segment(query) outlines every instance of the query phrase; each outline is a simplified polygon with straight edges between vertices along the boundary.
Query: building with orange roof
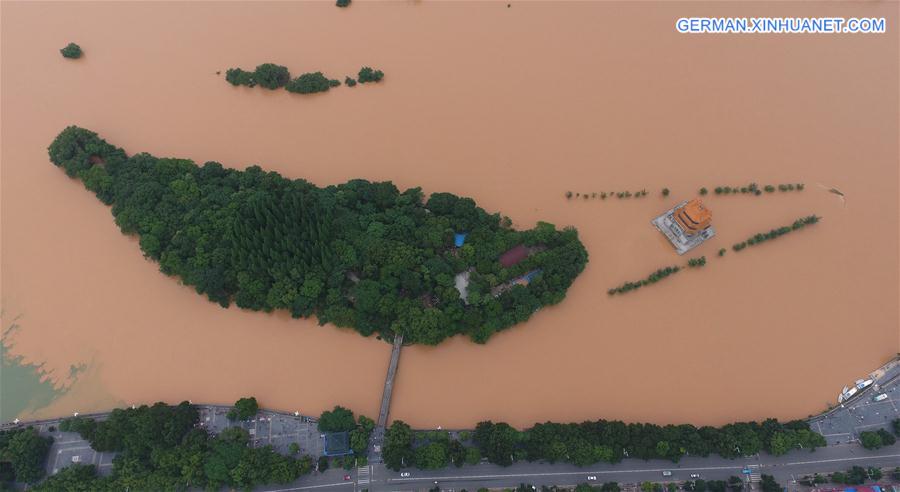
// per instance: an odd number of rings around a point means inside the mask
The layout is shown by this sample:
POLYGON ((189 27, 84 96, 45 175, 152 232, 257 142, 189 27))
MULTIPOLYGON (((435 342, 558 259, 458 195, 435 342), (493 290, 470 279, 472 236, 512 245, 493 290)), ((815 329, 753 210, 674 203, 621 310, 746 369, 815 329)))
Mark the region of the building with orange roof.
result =
POLYGON ((684 201, 651 221, 654 226, 668 238, 680 255, 689 251, 715 235, 715 230, 711 227, 712 213, 700 199, 696 198, 689 201, 684 201))
POLYGON ((687 234, 696 234, 709 226, 711 222, 712 216, 711 212, 704 205, 701 200, 696 198, 676 208, 673 214, 675 220, 687 234))

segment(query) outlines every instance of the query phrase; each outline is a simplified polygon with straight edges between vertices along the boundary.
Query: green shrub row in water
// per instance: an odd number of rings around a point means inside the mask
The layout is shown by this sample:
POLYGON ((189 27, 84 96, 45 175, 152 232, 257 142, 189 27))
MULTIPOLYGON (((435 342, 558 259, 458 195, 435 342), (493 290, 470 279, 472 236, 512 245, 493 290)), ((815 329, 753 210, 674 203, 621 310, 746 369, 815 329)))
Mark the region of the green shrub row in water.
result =
POLYGON ((742 250, 748 246, 753 246, 778 237, 796 230, 802 229, 808 225, 816 224, 821 218, 812 214, 811 216, 800 218, 794 221, 791 226, 785 226, 775 229, 773 229, 766 233, 758 233, 744 241, 735 244, 731 247, 736 252, 742 250))
MULTIPOLYGON (((271 63, 265 63, 256 67, 255 71, 248 71, 238 68, 231 68, 226 71, 226 81, 235 86, 241 86, 254 87, 258 85, 271 90, 282 88, 290 92, 304 94, 324 92, 341 84, 340 80, 327 78, 322 72, 316 72, 304 73, 293 80, 287 67, 271 63)), ((377 82, 383 79, 384 75, 382 71, 373 69, 369 67, 363 67, 358 74, 359 83, 377 82)), ((358 82, 348 76, 345 80, 346 86, 353 87, 358 82)))

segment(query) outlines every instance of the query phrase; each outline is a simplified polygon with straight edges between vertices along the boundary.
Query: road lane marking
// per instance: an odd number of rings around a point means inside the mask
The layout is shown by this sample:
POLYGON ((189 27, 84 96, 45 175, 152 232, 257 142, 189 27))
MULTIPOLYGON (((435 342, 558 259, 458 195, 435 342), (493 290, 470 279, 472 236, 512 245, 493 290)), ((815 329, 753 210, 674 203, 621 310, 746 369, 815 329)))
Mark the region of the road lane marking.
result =
POLYGON ((78 447, 73 447, 60 449, 57 454, 64 452, 68 452, 84 450, 94 450, 89 446, 82 446, 78 447))
MULTIPOLYGON (((557 476, 578 475, 588 475, 607 474, 626 473, 659 472, 670 470, 670 468, 661 468, 657 469, 610 470, 602 471, 593 471, 587 470, 575 472, 555 472, 533 473, 485 475, 459 476, 431 477, 416 477, 388 479, 388 482, 394 481, 401 482, 413 481, 436 480, 441 481, 468 479, 487 479, 521 477, 557 476)), ((729 465, 731 466, 709 467, 694 467, 679 469, 679 471, 700 470, 726 470, 731 469, 738 470, 742 469, 743 465, 729 465)))
POLYGON ((855 428, 864 428, 877 426, 882 427, 885 425, 885 421, 880 423, 875 423, 860 425, 856 425, 855 428))
MULTIPOLYGON (((900 457, 900 454, 893 454, 891 455, 865 456, 819 460, 813 461, 791 462, 780 465, 778 466, 791 466, 823 463, 847 461, 869 460, 885 458, 893 458, 900 457)), ((770 467, 773 465, 765 465, 770 467)))
MULTIPOLYGON (((521 477, 561 476, 576 475, 589 475, 627 473, 660 472, 673 469, 669 468, 654 468, 649 469, 612 470, 596 471, 587 470, 575 472, 556 472, 488 475, 415 477, 403 478, 389 478, 387 482, 435 481, 433 480, 444 481, 486 479, 497 479, 521 477)), ((879 459, 900 457, 900 454, 868 456, 793 462, 781 464, 760 464, 758 468, 772 468, 776 466, 782 467, 836 462, 879 459)), ((734 470, 741 470, 743 465, 736 465, 726 466, 704 467, 688 467, 675 469, 680 472, 689 471, 734 470)))
POLYGON ((349 486, 352 485, 352 482, 340 482, 338 483, 309 486, 300 487, 284 489, 271 490, 265 492, 288 492, 311 489, 331 487, 345 485, 349 486))

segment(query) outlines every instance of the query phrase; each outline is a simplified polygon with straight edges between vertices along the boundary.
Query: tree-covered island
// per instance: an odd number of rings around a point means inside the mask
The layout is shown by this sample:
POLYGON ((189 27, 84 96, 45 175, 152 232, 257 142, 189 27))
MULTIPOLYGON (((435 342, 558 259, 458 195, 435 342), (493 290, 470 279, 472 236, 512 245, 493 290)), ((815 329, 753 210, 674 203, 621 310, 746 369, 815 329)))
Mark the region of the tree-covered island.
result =
POLYGON ((319 322, 352 328, 366 336, 376 333, 389 338, 402 333, 407 343, 437 344, 451 335, 464 334, 482 344, 494 333, 528 319, 539 308, 562 301, 570 285, 587 264, 587 253, 575 230, 541 222, 531 230, 514 231, 510 220, 477 207, 473 199, 437 192, 426 198, 420 187, 400 191, 393 183, 358 180, 320 188, 302 179, 291 180, 254 165, 240 172, 210 161, 200 166, 187 159, 159 158, 143 152, 130 156, 89 130, 71 126, 62 131, 49 147, 50 160, 108 204, 122 233, 139 235, 142 252, 160 264, 160 269, 226 308, 233 302, 244 309, 267 311, 286 309, 295 317, 316 316, 319 322))

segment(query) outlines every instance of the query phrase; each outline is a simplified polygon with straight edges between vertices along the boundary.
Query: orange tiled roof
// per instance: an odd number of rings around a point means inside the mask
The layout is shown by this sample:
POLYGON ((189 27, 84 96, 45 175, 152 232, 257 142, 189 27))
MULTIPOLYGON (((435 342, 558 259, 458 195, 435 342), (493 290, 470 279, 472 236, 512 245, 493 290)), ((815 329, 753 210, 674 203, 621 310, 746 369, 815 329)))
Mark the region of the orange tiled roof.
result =
POLYGON ((712 216, 711 212, 704 205, 701 200, 696 198, 675 210, 674 217, 680 226, 689 234, 694 234, 710 226, 712 216))

